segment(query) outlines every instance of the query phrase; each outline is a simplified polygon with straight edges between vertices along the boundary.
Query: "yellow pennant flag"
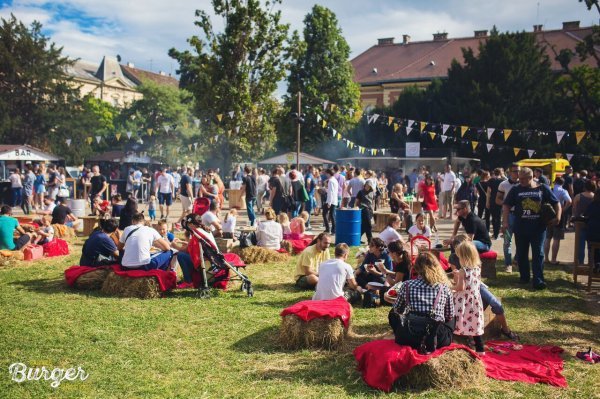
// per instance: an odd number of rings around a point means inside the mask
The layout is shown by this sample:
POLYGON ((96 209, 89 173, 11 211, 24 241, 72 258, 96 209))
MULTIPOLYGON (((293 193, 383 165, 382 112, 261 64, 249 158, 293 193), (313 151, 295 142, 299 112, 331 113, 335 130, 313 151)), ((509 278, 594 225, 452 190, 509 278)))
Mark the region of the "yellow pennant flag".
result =
POLYGON ((338 133, 337 135, 337 139, 338 141, 341 140, 341 134, 338 133))
POLYGON ((147 130, 147 134, 150 136, 152 135, 153 131, 153 129, 152 128, 148 128, 147 130))
POLYGON ((557 159, 561 159, 562 157, 562 153, 555 153, 555 158, 557 159))
POLYGON ((223 117, 223 114, 217 114, 216 116, 218 121, 221 122, 223 117))
POLYGON ((188 144, 188 150, 191 151, 192 145, 193 144, 188 144))
POLYGON ((118 142, 120 140, 121 134, 122 133, 116 133, 115 136, 118 142))
POLYGON ((330 104, 331 110, 333 112, 337 106, 335 105, 337 104, 330 104))
POLYGON ((504 129, 504 138, 506 142, 510 136, 512 132, 512 129, 504 129))
POLYGON ((429 132, 429 134, 432 140, 436 140, 435 139, 436 134, 433 132, 429 132))
POLYGON ((324 129, 327 125, 327 121, 326 120, 322 120, 322 126, 324 129))
POLYGON ((520 148, 515 148, 513 149, 515 157, 518 156, 518 155, 521 150, 520 148))
POLYGON ((579 144, 585 136, 586 132, 584 131, 576 131, 575 133, 576 139, 576 143, 579 144))
POLYGON ((355 112, 355 117, 356 121, 359 121, 361 118, 363 113, 362 110, 359 110, 355 112))
POLYGON ((593 156, 594 164, 598 163, 600 160, 600 156, 593 156))
POLYGON ((390 116, 389 118, 388 116, 388 126, 389 126, 393 123, 394 117, 390 116))
POLYGON ((183 126, 186 130, 189 126, 189 124, 187 120, 183 122, 183 126))
POLYGON ((422 133, 425 128, 427 124, 426 122, 419 122, 420 129, 420 133, 421 131, 422 133))
POLYGON ((478 141, 473 141, 471 142, 472 146, 474 152, 477 147, 479 143, 478 141))
POLYGON ((461 137, 464 137, 465 134, 468 129, 468 127, 466 126, 460 126, 461 137))
POLYGON ((87 142, 89 146, 92 142, 93 140, 93 139, 92 137, 87 137, 87 142))
POLYGON ((378 151, 377 149, 374 149, 374 155, 377 155, 378 151))
POLYGON ((399 127, 399 124, 395 123, 393 125, 394 132, 398 131, 399 127))

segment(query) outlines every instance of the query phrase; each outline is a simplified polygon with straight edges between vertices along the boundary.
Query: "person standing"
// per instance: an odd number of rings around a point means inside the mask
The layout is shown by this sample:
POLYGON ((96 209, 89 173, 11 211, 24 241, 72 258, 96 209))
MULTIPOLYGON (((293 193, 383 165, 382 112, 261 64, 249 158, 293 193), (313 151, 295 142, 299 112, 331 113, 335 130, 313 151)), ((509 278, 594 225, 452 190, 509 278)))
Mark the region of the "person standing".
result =
POLYGON ((487 189, 490 178, 490 174, 487 170, 482 170, 480 178, 478 180, 475 184, 478 196, 477 197, 477 215, 484 220, 486 224, 486 227, 489 231, 490 225, 490 214, 489 210, 486 206, 487 198, 487 189))
MULTIPOLYGON (((509 214, 508 229, 503 231, 503 244, 504 258, 505 272, 512 273, 513 258, 512 257, 512 250, 511 246, 515 220, 514 208, 512 208, 509 214)), ((509 178, 501 182, 498 187, 496 197, 495 196, 496 205, 501 208, 505 198, 512 188, 519 183, 518 179, 520 167, 517 163, 513 163, 509 170, 509 178)))
POLYGON ((338 200, 337 202, 337 206, 340 206, 342 201, 343 191, 345 184, 345 180, 346 182, 345 176, 342 172, 340 166, 336 165, 334 165, 333 170, 334 174, 334 178, 335 178, 338 184, 338 192, 337 196, 338 200))
POLYGON ((560 241, 563 240, 567 224, 566 216, 567 212, 566 211, 571 207, 572 201, 567 191, 562 186, 564 181, 560 176, 555 179, 552 191, 558 200, 562 209, 561 217, 557 226, 548 226, 546 233, 546 238, 544 246, 545 259, 550 259, 549 264, 558 265, 557 257, 560 246, 560 241), (550 247, 552 247, 551 259, 549 256, 550 247))
POLYGON ((335 210, 338 205, 339 186, 338 180, 335 178, 334 173, 332 169, 326 169, 325 173, 327 177, 326 183, 327 187, 326 201, 323 205, 323 216, 325 231, 327 233, 335 234, 335 210))
POLYGON ((183 174, 180 183, 180 196, 182 207, 182 214, 175 227, 179 229, 181 228, 181 222, 188 214, 192 212, 194 200, 193 194, 192 183, 192 177, 191 179, 192 171, 191 167, 183 170, 183 174))
POLYGON ((34 186, 35 196, 35 206, 36 210, 41 209, 44 205, 44 198, 46 191, 46 180, 45 175, 41 167, 36 170, 34 186))
POLYGON ((256 202, 256 195, 257 191, 256 186, 257 186, 256 179, 252 172, 251 168, 247 164, 244 168, 244 175, 242 178, 242 184, 240 190, 245 190, 245 200, 250 226, 254 226, 255 220, 256 219, 254 210, 254 206, 256 202))
POLYGON ((489 211, 491 215, 493 232, 493 238, 496 239, 498 238, 500 231, 501 220, 502 212, 502 206, 497 204, 496 200, 498 192, 499 187, 503 180, 502 177, 502 170, 499 168, 495 168, 493 172, 494 176, 488 182, 486 207, 489 211))
POLYGON ((25 175, 23 181, 23 195, 21 207, 26 215, 30 214, 33 206, 33 189, 34 183, 36 178, 34 173, 33 173, 31 165, 26 165, 26 170, 25 175))
POLYGON ((507 231, 510 209, 514 206, 515 218, 514 232, 517 251, 517 260, 519 268, 521 284, 528 284, 531 279, 531 271, 533 272, 533 279, 532 283, 534 289, 546 289, 543 272, 544 253, 543 249, 546 233, 546 225, 542 219, 542 208, 550 203, 556 213, 555 217, 549 224, 556 225, 561 216, 561 206, 556 197, 547 185, 536 185, 533 181, 533 173, 531 169, 525 167, 519 171, 519 184, 511 189, 504 201, 503 208, 503 229, 507 231), (532 254, 531 270, 528 254, 530 246, 532 254))
POLYGON ((368 244, 372 241, 372 222, 371 222, 373 215, 374 192, 371 180, 367 180, 364 185, 363 189, 357 194, 356 199, 355 205, 361 210, 361 239, 363 234, 366 234, 368 244))
POLYGON ((156 196, 158 197, 159 203, 160 212, 161 216, 160 219, 168 218, 170 209, 172 203, 174 188, 174 180, 172 175, 168 174, 168 167, 163 167, 161 172, 157 179, 156 184, 156 196), (166 207, 166 214, 165 211, 165 205, 166 207))
POLYGON ((265 195, 268 191, 268 187, 269 177, 264 169, 260 168, 258 171, 258 177, 256 178, 257 192, 257 199, 256 203, 258 212, 263 213, 264 211, 263 202, 265 195))
MULTIPOLYGON (((565 172, 562 177, 564 181, 563 187, 567 192, 569 194, 570 198, 574 198, 574 185, 573 170, 572 166, 569 165, 565 167, 565 172)), ((567 221, 567 228, 572 223, 570 222, 572 214, 572 208, 565 209, 565 217, 567 221)))
POLYGON ((424 180, 417 184, 417 197, 422 198, 422 202, 423 212, 429 215, 429 223, 430 227, 433 232, 437 232, 437 229, 435 221, 435 212, 438 211, 438 203, 435 191, 435 187, 433 178, 430 174, 426 174, 424 180))
POLYGON ((9 176, 9 180, 11 184, 12 196, 12 207, 16 207, 17 205, 21 205, 22 201, 22 188, 23 188, 21 175, 20 174, 20 170, 16 167, 9 176))
POLYGON ((282 182, 278 175, 279 171, 277 167, 272 170, 272 176, 269 180, 268 184, 269 190, 269 202, 270 206, 274 211, 276 216, 283 211, 286 212, 285 206, 284 195, 284 190, 282 182))
POLYGON ((455 174, 452 170, 452 166, 450 164, 446 164, 445 168, 445 172, 441 178, 441 203, 440 218, 446 218, 449 213, 448 219, 452 218, 453 207, 454 203, 454 195, 457 183, 457 178, 455 174))
POLYGON ((90 180, 91 186, 89 195, 91 207, 93 210, 93 201, 96 196, 100 196, 102 198, 108 187, 109 186, 106 178, 100 173, 100 169, 98 165, 94 165, 92 168, 92 176, 90 180))

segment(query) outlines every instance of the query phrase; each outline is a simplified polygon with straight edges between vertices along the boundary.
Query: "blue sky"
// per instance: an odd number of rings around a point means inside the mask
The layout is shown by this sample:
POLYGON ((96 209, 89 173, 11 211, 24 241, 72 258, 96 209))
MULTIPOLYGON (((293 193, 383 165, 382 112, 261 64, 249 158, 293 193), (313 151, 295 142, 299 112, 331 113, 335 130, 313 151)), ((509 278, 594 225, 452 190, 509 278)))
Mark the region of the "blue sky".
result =
MULTIPOLYGON (((0 16, 7 17, 12 13, 27 24, 36 19, 42 23, 46 34, 57 44, 64 47, 63 54, 99 63, 103 55, 121 55, 123 62, 130 62, 143 69, 175 73, 178 64, 166 55, 169 48, 187 49, 186 39, 200 31, 193 25, 195 10, 199 8, 212 12, 211 2, 207 0, 69 0, 57 1, 35 0, 0 0, 0 16)), ((354 57, 377 42, 377 38, 395 37, 398 42, 404 34, 409 34, 413 40, 430 40, 435 32, 447 32, 450 37, 472 36, 474 30, 489 29, 496 25, 500 31, 531 31, 534 24, 543 24, 545 29, 560 29, 563 21, 580 20, 583 27, 598 23, 598 14, 589 10, 576 0, 505 0, 501 2, 486 0, 411 1, 395 0, 324 0, 318 3, 329 8, 335 13, 354 57)), ((302 29, 302 21, 315 2, 301 0, 284 0, 280 7, 283 21, 291 24, 292 29, 302 29)), ((222 26, 221 21, 213 19, 215 28, 222 26)))

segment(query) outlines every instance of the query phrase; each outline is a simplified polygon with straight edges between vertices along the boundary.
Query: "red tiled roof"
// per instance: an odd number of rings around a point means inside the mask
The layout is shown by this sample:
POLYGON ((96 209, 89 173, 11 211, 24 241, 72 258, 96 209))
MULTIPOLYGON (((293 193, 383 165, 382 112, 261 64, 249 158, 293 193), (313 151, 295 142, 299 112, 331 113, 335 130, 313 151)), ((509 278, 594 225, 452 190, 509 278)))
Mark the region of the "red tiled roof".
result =
POLYGON ((141 84, 143 80, 147 79, 161 85, 167 85, 175 87, 179 87, 179 81, 173 77, 139 69, 125 65, 121 65, 122 70, 127 77, 133 80, 138 84, 141 84))
MULTIPOLYGON (((355 70, 354 80, 361 85, 366 85, 393 82, 429 81, 433 78, 441 78, 446 77, 453 58, 462 63, 463 59, 461 49, 471 47, 477 56, 480 42, 488 37, 469 37, 465 38, 452 38, 444 40, 375 45, 353 59, 351 62, 355 70), (378 73, 373 73, 375 68, 378 73)), ((540 43, 547 42, 558 50, 568 48, 575 52, 575 47, 580 40, 591 32, 591 27, 564 30, 558 30, 535 32, 536 38, 540 43)), ((551 50, 547 50, 553 70, 560 71, 561 67, 551 50)), ((585 63, 595 67, 595 60, 588 58, 585 63)), ((573 66, 582 64, 575 56, 572 62, 573 66)))

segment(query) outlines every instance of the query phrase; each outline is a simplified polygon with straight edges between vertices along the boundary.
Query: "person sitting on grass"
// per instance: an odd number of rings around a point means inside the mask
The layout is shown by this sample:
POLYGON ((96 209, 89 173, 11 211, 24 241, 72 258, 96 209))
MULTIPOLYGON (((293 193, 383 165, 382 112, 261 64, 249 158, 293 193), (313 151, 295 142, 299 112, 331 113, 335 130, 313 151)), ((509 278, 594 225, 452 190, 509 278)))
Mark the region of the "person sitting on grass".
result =
POLYGON ((80 221, 72 212, 70 208, 64 205, 64 200, 58 200, 56 206, 52 212, 52 219, 51 224, 56 224, 63 225, 74 228, 80 221))
POLYGON ((330 259, 329 247, 331 244, 331 236, 327 233, 320 233, 315 239, 313 244, 304 249, 298 257, 295 277, 296 281, 295 286, 300 289, 305 290, 313 290, 319 281, 318 272, 319 274, 319 266, 325 261, 330 259))
POLYGON ((283 234, 282 227, 279 223, 275 221, 276 216, 275 212, 271 207, 265 211, 266 222, 258 222, 256 234, 257 246, 278 251, 281 247, 281 242, 283 239, 283 234))
POLYGON ((222 225, 223 231, 223 238, 231 239, 235 239, 235 234, 237 219, 238 214, 237 209, 233 208, 226 214, 222 225))
POLYGON ((282 226, 282 230, 284 235, 287 235, 291 233, 290 225, 290 221, 288 216, 287 213, 283 212, 277 216, 277 220, 280 225, 282 226))
POLYGON ((144 225, 145 219, 143 213, 135 213, 132 217, 132 225, 125 228, 119 242, 119 250, 124 251, 121 263, 123 270, 151 270, 155 269, 168 270, 172 255, 171 247, 168 241, 162 238, 156 230, 144 225), (152 255, 151 251, 152 247, 157 248, 161 251, 152 255))
POLYGON ((369 283, 378 283, 386 285, 390 285, 386 276, 390 275, 390 279, 395 279, 395 273, 392 266, 392 260, 386 249, 384 242, 379 238, 374 238, 370 241, 369 250, 362 263, 355 271, 355 276, 358 284, 363 288, 367 289, 369 283))
POLYGON ((309 219, 309 215, 307 211, 302 211, 299 215, 291 220, 289 226, 290 230, 290 234, 292 234, 299 238, 305 233, 306 229, 306 225, 309 219))
POLYGON ((79 264, 82 266, 90 266, 94 267, 108 265, 112 265, 118 263, 119 252, 114 241, 110 236, 118 229, 118 221, 115 219, 103 219, 99 221, 99 227, 93 231, 83 245, 82 252, 79 264))
POLYGON ((390 285, 394 285, 408 280, 410 279, 410 272, 412 267, 410 254, 404 248, 401 241, 394 241, 389 244, 387 248, 389 253, 392 260, 393 267, 394 273, 393 280, 390 285))
POLYGON ((425 224, 425 220, 424 213, 420 212, 415 217, 415 224, 412 225, 408 231, 409 236, 409 240, 418 235, 423 236, 427 238, 430 238, 432 234, 430 227, 425 224))
POLYGON ((43 216, 39 221, 40 227, 37 232, 37 237, 31 241, 35 244, 42 245, 48 243, 54 239, 54 229, 51 224, 51 218, 48 216, 43 216))
POLYGON ((401 225, 401 219, 399 215, 396 214, 389 216, 387 226, 379 235, 379 238, 383 240, 384 244, 387 245, 392 242, 397 241, 404 242, 401 235, 397 231, 401 225))
POLYGON ((96 195, 93 199, 92 204, 93 204, 92 211, 92 215, 97 216, 103 217, 108 213, 110 209, 110 205, 109 201, 103 200, 102 199, 100 195, 96 195))
POLYGON ((212 233, 214 237, 222 237, 222 226, 220 220, 218 216, 219 204, 216 200, 210 203, 209 210, 204 213, 201 217, 202 223, 206 228, 206 230, 212 233))
MULTIPOLYGON (((328 300, 335 299, 341 296, 346 296, 344 288, 346 283, 350 290, 362 293, 364 290, 358 286, 354 277, 352 267, 346 262, 349 252, 349 246, 343 242, 335 246, 334 259, 327 260, 320 264, 319 269, 319 277, 315 293, 312 298, 314 300, 328 300)), ((352 297, 351 291, 347 296, 352 297)))
POLYGON ((31 241, 31 235, 26 234, 16 218, 12 217, 12 208, 7 205, 3 205, 0 209, 0 249, 9 250, 20 250, 31 241), (15 230, 19 236, 15 240, 15 230))

